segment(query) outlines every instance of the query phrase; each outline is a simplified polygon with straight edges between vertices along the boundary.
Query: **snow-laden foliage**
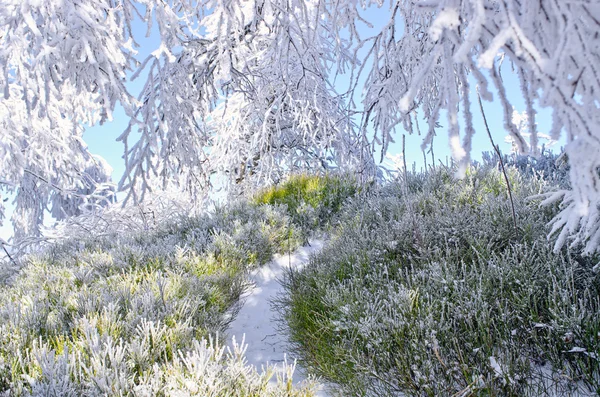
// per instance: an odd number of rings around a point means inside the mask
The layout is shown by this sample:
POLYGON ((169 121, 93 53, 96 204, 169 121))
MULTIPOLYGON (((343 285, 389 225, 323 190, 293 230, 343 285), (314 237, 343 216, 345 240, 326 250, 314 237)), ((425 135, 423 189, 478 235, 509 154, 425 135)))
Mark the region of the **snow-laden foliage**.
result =
MULTIPOLYGON (((313 385, 308 383, 296 388, 291 386, 295 365, 285 364, 275 383, 269 382, 274 375, 273 368, 267 368, 258 372, 256 368, 245 364, 245 352, 248 345, 236 344, 227 348, 212 340, 194 340, 188 350, 175 352, 160 364, 151 362, 156 349, 164 349, 176 335, 167 332, 165 325, 146 322, 140 325, 134 338, 124 343, 116 340, 112 336, 99 333, 96 323, 83 320, 78 325, 79 338, 71 342, 59 345, 38 340, 28 352, 18 352, 17 358, 28 364, 31 374, 25 374, 23 383, 0 394, 4 396, 29 396, 33 397, 56 396, 125 396, 150 397, 159 395, 168 396, 228 396, 232 395, 244 397, 304 397, 313 395, 313 385)), ((7 379, 0 379, 0 390, 6 386, 1 382, 7 379)), ((0 366, 4 366, 4 358, 0 356, 0 366)))
POLYGON ((599 56, 600 6, 592 2, 492 0, 395 0, 391 1, 217 0, 95 0, 50 2, 35 0, 6 0, 0 10, 0 68, 2 143, 2 189, 17 190, 20 211, 15 225, 28 233, 40 216, 41 204, 52 190, 71 190, 83 171, 87 153, 81 140, 82 124, 109 121, 118 102, 132 121, 120 139, 125 145, 126 173, 120 184, 137 200, 158 181, 177 184, 194 194, 207 189, 215 172, 232 184, 277 181, 286 173, 305 168, 355 167, 361 176, 375 173, 373 155, 380 145, 385 153, 398 128, 417 131, 422 118, 427 124, 423 146, 430 145, 443 116, 454 158, 459 162, 459 173, 464 173, 469 162, 474 126, 472 94, 477 89, 486 101, 495 97, 504 114, 504 127, 521 152, 537 153, 536 107, 547 106, 553 109, 553 125, 549 135, 555 141, 564 131, 573 189, 554 197, 564 199, 564 208, 554 222, 562 242, 575 233, 575 244, 586 242, 590 252, 599 247, 600 159, 599 56), (503 75, 509 67, 518 78, 527 116, 529 143, 512 119, 513 109, 503 75), (144 25, 159 32, 160 44, 146 59, 136 59, 136 34, 144 25), (137 99, 125 85, 126 77, 148 76, 137 99), (347 88, 338 88, 344 79, 349 81, 347 88), (376 6, 385 11, 371 13, 376 6))
POLYGON ((8 261, 0 270, 0 395, 15 396, 76 395, 143 396, 170 395, 311 396, 310 388, 298 389, 291 387, 292 366, 285 366, 287 375, 273 386, 266 385, 273 372, 258 373, 243 363, 244 348, 240 345, 227 353, 220 344, 229 323, 238 311, 240 294, 248 287, 247 274, 249 270, 270 260, 272 253, 294 248, 299 242, 299 232, 283 206, 255 205, 242 202, 201 215, 190 214, 185 202, 156 197, 152 207, 119 209, 110 207, 105 216, 109 219, 93 219, 88 215, 70 218, 42 252, 25 256, 22 269, 13 269, 8 261))
MULTIPOLYGON (((512 120, 513 124, 517 127, 524 139, 531 139, 531 133, 528 132, 530 123, 526 111, 520 113, 513 109, 512 120)), ((537 132, 538 136, 538 147, 536 150, 543 154, 548 149, 552 149, 558 142, 547 134, 541 132, 537 132)), ((512 153, 519 153, 519 149, 516 141, 510 134, 505 137, 505 142, 512 144, 512 153)))
MULTIPOLYGON (((84 196, 79 196, 74 199, 61 196, 54 196, 56 215, 59 220, 68 210, 71 214, 56 222, 51 226, 40 226, 40 236, 30 236, 13 241, 11 245, 12 259, 19 260, 26 253, 35 251, 47 245, 57 244, 69 244, 75 241, 86 241, 92 238, 98 240, 116 238, 127 238, 132 235, 147 233, 154 233, 167 227, 173 228, 178 224, 182 226, 206 212, 195 203, 190 202, 189 197, 170 190, 157 192, 149 195, 143 203, 129 203, 125 205, 110 202, 114 200, 113 184, 104 184, 107 188, 98 195, 84 196)), ((95 174, 91 172, 98 182, 102 180, 102 174, 95 174)))
MULTIPOLYGON (((124 87, 124 77, 131 58, 123 51, 127 39, 122 36, 127 18, 123 17, 123 8, 118 14, 108 2, 76 2, 16 1, 8 0, 0 8, 0 85, 2 92, 0 103, 0 193, 8 196, 15 195, 15 210, 13 216, 16 237, 38 235, 44 212, 49 202, 66 209, 60 198, 88 199, 90 193, 97 195, 95 178, 87 173, 98 162, 90 154, 82 139, 83 123, 91 124, 107 119, 118 100, 125 106, 131 103, 124 87)), ((54 211, 62 212, 57 206, 54 211)))
POLYGON ((174 22, 183 27, 179 35, 161 31, 163 43, 161 48, 143 63, 150 69, 150 76, 140 96, 141 105, 136 112, 136 118, 120 139, 137 140, 136 129, 142 132, 138 141, 132 145, 128 154, 128 174, 123 186, 135 189, 140 181, 143 193, 146 183, 140 180, 151 172, 168 181, 177 174, 182 186, 192 191, 201 190, 207 186, 213 173, 224 176, 229 183, 279 182, 287 174, 305 169, 324 171, 335 166, 372 165, 366 148, 360 148, 361 138, 353 127, 344 98, 334 91, 332 85, 332 65, 344 69, 351 59, 344 46, 337 46, 322 19, 323 5, 312 1, 286 2, 222 1, 208 1, 195 4, 196 8, 179 12, 181 18, 174 22), (173 47, 181 47, 176 54, 172 54, 173 47))
POLYGON ((82 185, 75 193, 70 196, 66 194, 55 194, 52 198, 51 214, 55 220, 63 220, 69 217, 76 216, 86 213, 87 214, 97 213, 100 209, 106 207, 112 203, 116 202, 115 186, 112 182, 111 174, 113 170, 104 158, 97 155, 92 155, 92 162, 84 171, 82 178, 82 185))
POLYGON ((124 205, 114 203, 99 210, 91 212, 87 211, 75 216, 67 217, 51 227, 42 229, 43 239, 53 242, 60 242, 66 239, 76 240, 89 238, 91 232, 96 237, 102 237, 122 234, 126 236, 133 234, 156 232, 165 228, 187 222, 209 212, 204 208, 199 207, 197 203, 192 202, 188 197, 173 190, 167 190, 149 194, 145 202, 137 203, 128 203, 124 205))
POLYGON ((527 167, 523 173, 512 167, 507 169, 515 203, 518 229, 514 228, 504 176, 488 162, 482 166, 469 168, 463 181, 454 180, 455 169, 439 168, 427 174, 408 174, 408 178, 356 198, 342 212, 340 225, 331 242, 301 270, 292 272, 285 283, 290 296, 281 297, 278 306, 283 313, 297 353, 315 373, 340 384, 345 395, 429 396, 448 395, 579 395, 592 395, 600 391, 600 276, 596 264, 598 257, 582 257, 582 246, 569 250, 564 248, 555 254, 546 242, 545 226, 557 210, 556 206, 537 210, 540 200, 531 200, 531 196, 555 188, 553 177, 540 178, 527 167))
MULTIPOLYGON (((570 186, 568 174, 569 170, 568 164, 565 158, 564 154, 555 154, 551 152, 544 151, 536 158, 531 156, 521 155, 514 153, 510 155, 503 155, 503 162, 508 167, 515 168, 521 174, 527 177, 532 177, 541 179, 545 181, 551 189, 568 189, 570 186)), ((482 166, 487 167, 496 166, 498 169, 499 161, 497 153, 482 152, 482 166)))

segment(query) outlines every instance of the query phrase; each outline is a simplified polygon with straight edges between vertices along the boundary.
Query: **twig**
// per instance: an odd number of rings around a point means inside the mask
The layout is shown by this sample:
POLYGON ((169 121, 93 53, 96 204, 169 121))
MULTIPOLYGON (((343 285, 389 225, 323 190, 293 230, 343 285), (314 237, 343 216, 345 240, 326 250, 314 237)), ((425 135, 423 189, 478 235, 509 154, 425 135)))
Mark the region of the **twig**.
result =
POLYGON ((6 248, 4 243, 3 240, 0 244, 1 244, 3 249, 7 256, 10 260, 15 266, 18 266, 17 262, 14 259, 10 254, 6 248))
POLYGON ((443 360, 439 351, 439 347, 436 341, 433 346, 433 350, 436 357, 440 363, 444 368, 445 369, 447 369, 447 367, 443 360))
POLYGON ((405 181, 407 177, 407 168, 405 152, 405 134, 403 134, 402 139, 402 157, 403 161, 404 173, 405 181))
POLYGON ((498 156, 500 163, 503 175, 506 182, 512 213, 515 231, 518 233, 518 229, 516 215, 512 193, 512 192, 505 168, 501 153, 499 148, 494 142, 488 125, 481 98, 478 88, 477 90, 478 100, 480 109, 488 136, 495 151, 498 156))
POLYGON ((269 335, 265 335, 261 340, 261 341, 265 341, 268 337, 273 337, 278 335, 276 334, 267 334, 269 335))
POLYGON ((407 210, 410 214, 413 226, 414 237, 416 241, 420 250, 422 247, 422 243, 420 230, 417 222, 415 213, 413 210, 411 202, 408 196, 409 195, 408 182, 408 176, 406 166, 406 153, 405 136, 403 133, 402 146, 402 154, 404 169, 404 175, 403 182, 402 186, 404 187, 403 198, 406 204, 407 210))

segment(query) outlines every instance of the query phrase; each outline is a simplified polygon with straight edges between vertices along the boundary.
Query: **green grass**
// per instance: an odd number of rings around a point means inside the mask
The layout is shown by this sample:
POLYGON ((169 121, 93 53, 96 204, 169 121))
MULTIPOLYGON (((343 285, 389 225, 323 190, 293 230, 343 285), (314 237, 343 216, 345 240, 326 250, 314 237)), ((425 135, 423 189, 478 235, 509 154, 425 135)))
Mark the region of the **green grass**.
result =
POLYGON ((551 211, 537 209, 538 203, 526 198, 550 187, 542 180, 524 177, 512 168, 509 172, 518 220, 518 230, 514 229, 511 212, 502 175, 494 169, 472 167, 464 181, 453 180, 451 169, 439 169, 425 178, 421 175, 411 176, 409 181, 392 184, 367 200, 355 200, 345 208, 338 228, 330 245, 303 270, 289 275, 286 285, 289 294, 277 303, 285 318, 296 350, 314 373, 340 384, 345 395, 451 395, 461 392, 484 396, 539 395, 553 390, 560 395, 570 394, 576 386, 586 387, 589 393, 600 391, 600 367, 597 356, 600 352, 600 276, 591 270, 600 258, 584 257, 575 249, 554 254, 546 238, 546 225, 552 215, 551 211), (542 366, 552 366, 554 378, 543 380, 542 366), (586 351, 569 353, 575 346, 586 351))
POLYGON ((338 213, 347 199, 357 194, 360 189, 354 179, 349 176, 329 175, 309 175, 304 174, 292 176, 280 185, 267 188, 255 195, 252 200, 257 205, 285 205, 294 223, 302 228, 304 234, 308 235, 312 231, 324 227, 338 213))

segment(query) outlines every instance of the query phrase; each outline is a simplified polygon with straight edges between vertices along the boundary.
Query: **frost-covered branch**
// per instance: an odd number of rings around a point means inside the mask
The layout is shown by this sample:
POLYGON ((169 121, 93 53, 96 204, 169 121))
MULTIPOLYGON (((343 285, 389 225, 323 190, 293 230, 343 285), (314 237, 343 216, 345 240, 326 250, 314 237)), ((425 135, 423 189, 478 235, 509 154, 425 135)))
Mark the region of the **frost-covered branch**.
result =
POLYGON ((192 33, 177 41, 178 55, 166 51, 156 52, 146 63, 150 76, 139 99, 141 103, 132 122, 119 140, 137 140, 127 151, 127 173, 121 183, 124 188, 131 188, 132 197, 153 187, 148 175, 158 176, 165 182, 172 181, 175 174, 180 186, 196 195, 208 187, 215 173, 231 184, 259 184, 280 179, 284 174, 304 169, 350 166, 360 162, 361 152, 357 147, 360 137, 356 135, 344 98, 336 93, 329 80, 333 64, 347 65, 350 57, 343 48, 336 48, 328 24, 319 16, 328 12, 327 5, 317 2, 277 1, 273 2, 233 1, 229 2, 208 2, 198 9, 210 8, 212 12, 206 15, 199 11, 191 17, 179 19, 183 31, 192 33), (191 19, 206 29, 201 35, 187 24, 191 19), (133 133, 137 129, 140 133, 138 141, 133 133))
MULTIPOLYGON (((430 127, 423 146, 430 144, 442 111, 446 112, 450 147, 463 172, 470 159, 471 141, 474 131, 469 94, 474 82, 480 88, 483 99, 491 101, 493 97, 492 83, 504 113, 505 128, 521 153, 538 154, 538 132, 536 128, 536 107, 550 107, 553 111, 551 139, 557 140, 564 131, 568 142, 565 149, 569 159, 572 191, 560 193, 565 197, 563 210, 554 222, 554 231, 562 230, 557 246, 561 246, 569 235, 576 235, 574 243, 586 243, 589 252, 597 250, 600 245, 600 221, 598 217, 600 202, 600 108, 596 96, 600 89, 600 6, 591 2, 491 0, 440 0, 436 1, 395 1, 390 6, 393 18, 372 40, 375 44, 369 55, 373 67, 367 71, 367 90, 362 102, 368 117, 364 122, 371 122, 384 149, 399 126, 412 132, 411 114, 419 108, 430 127), (500 67, 508 62, 519 79, 521 95, 526 103, 528 141, 512 120, 513 109, 500 67), (394 20, 397 14, 403 15, 402 24, 394 20), (464 117, 464 123, 458 124, 458 116, 464 117), (461 134, 459 124, 465 129, 461 134)), ((356 20, 349 20, 348 27, 355 30, 356 20)))
POLYGON ((552 140, 566 134, 572 190, 563 194, 566 203, 554 226, 566 232, 559 241, 573 234, 593 252, 600 244, 600 224, 596 216, 600 202, 600 106, 597 99, 600 91, 600 6, 591 1, 443 0, 393 0, 386 2, 338 0, 173 0, 93 0, 52 2, 8 0, 0 10, 0 86, 5 94, 0 100, 0 124, 8 139, 2 139, 0 178, 4 191, 25 191, 18 228, 40 220, 39 200, 47 200, 52 189, 35 185, 23 171, 27 168, 65 190, 75 190, 89 156, 81 140, 83 123, 94 124, 109 120, 118 102, 132 121, 120 138, 125 147, 126 172, 119 186, 135 201, 143 200, 147 192, 175 185, 196 197, 203 195, 219 177, 232 189, 276 181, 285 174, 308 168, 354 168, 370 177, 376 172, 373 154, 381 149, 383 156, 398 133, 412 133, 420 117, 428 124, 422 148, 430 146, 442 123, 447 127, 449 144, 463 174, 469 164, 475 125, 470 95, 476 85, 485 101, 496 99, 503 112, 504 127, 520 152, 537 153, 536 109, 549 106, 553 111, 552 140), (513 124, 513 94, 505 84, 506 65, 517 75, 528 121, 526 128, 513 124), (143 61, 136 58, 136 36, 140 22, 150 33, 155 26, 161 40, 157 49, 143 61), (125 81, 148 76, 139 97, 129 92, 125 81), (337 77, 349 80, 348 88, 338 93, 337 77), (377 6, 381 13, 370 13, 377 6))

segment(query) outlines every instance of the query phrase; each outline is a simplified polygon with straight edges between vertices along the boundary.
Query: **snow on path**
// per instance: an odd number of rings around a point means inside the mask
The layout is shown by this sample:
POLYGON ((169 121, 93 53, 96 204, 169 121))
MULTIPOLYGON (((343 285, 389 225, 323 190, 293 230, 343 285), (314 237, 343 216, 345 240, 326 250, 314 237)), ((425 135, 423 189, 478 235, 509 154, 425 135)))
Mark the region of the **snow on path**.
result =
MULTIPOLYGON (((248 364, 253 365, 260 371, 269 364, 275 367, 276 372, 281 372, 285 358, 288 364, 293 364, 296 357, 287 352, 287 343, 286 336, 279 331, 275 319, 276 313, 271 310, 271 301, 284 290, 280 282, 289 266, 298 269, 305 265, 308 260, 310 254, 319 251, 323 246, 323 241, 313 240, 306 246, 300 248, 290 255, 275 255, 272 261, 253 271, 250 276, 250 280, 256 285, 242 296, 243 305, 237 316, 230 326, 229 336, 239 342, 243 341, 247 344, 246 357, 248 364)), ((297 384, 305 380, 305 374, 298 364, 294 373, 293 383, 297 384)), ((319 390, 316 395, 324 397, 328 395, 325 391, 319 390)), ((270 380, 275 383, 276 375, 270 380)))

